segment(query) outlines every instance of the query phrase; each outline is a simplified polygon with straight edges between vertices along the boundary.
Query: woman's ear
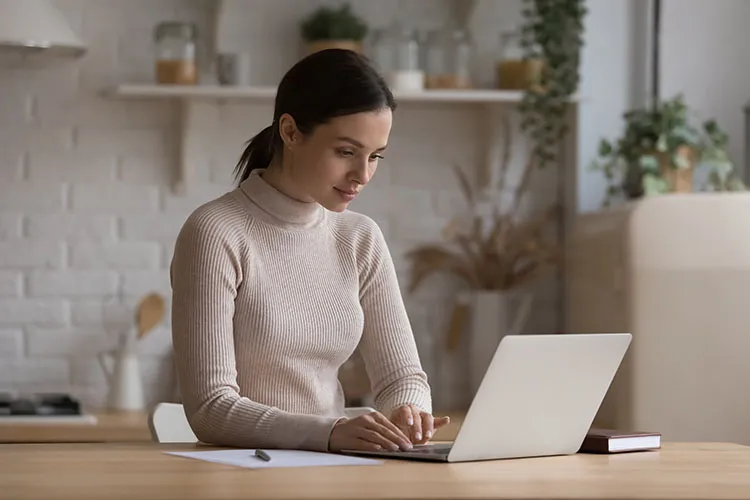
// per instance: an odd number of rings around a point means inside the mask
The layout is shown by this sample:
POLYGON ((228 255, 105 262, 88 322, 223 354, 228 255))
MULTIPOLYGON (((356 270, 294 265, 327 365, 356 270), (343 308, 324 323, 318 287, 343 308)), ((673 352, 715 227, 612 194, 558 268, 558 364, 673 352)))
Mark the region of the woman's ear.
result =
POLYGON ((300 133, 292 116, 288 114, 283 114, 279 119, 279 133, 282 141, 283 141, 285 149, 291 147, 299 138, 300 133))

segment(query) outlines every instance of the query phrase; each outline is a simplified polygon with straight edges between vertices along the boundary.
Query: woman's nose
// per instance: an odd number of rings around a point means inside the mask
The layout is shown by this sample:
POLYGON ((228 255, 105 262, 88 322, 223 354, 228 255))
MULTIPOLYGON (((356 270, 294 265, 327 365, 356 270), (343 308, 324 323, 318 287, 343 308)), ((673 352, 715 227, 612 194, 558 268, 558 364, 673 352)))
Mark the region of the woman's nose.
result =
POLYGON ((358 183, 363 185, 368 183, 372 175, 372 169, 368 161, 364 161, 358 162, 352 173, 352 178, 358 183))

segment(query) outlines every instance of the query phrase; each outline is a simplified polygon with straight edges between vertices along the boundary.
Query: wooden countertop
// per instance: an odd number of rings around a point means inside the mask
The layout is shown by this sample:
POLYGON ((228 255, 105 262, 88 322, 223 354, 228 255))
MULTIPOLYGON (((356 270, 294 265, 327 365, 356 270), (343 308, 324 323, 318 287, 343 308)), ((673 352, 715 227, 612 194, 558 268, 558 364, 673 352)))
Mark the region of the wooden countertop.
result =
POLYGON ((87 442, 118 442, 151 441, 151 435, 148 426, 148 417, 146 412, 131 412, 115 413, 93 410, 85 411, 97 417, 96 423, 77 423, 33 422, 0 422, 0 443, 87 442))
POLYGON ((85 444, 0 444, 0 482, 3 486, 0 496, 18 500, 104 498, 131 499, 278 499, 461 499, 465 498, 524 499, 746 499, 750 497, 750 447, 720 443, 665 443, 661 451, 611 455, 578 455, 452 464, 427 463, 391 460, 380 466, 250 470, 164 454, 166 450, 195 450, 197 445, 161 445, 154 443, 91 443, 85 444))

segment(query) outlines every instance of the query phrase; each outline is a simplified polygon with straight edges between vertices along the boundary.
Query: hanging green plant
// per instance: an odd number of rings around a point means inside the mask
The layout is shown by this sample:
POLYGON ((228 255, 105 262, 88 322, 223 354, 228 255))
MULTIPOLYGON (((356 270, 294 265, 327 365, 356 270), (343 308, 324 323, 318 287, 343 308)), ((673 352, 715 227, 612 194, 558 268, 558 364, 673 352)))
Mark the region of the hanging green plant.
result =
POLYGON ((522 11, 521 44, 525 60, 540 60, 544 63, 537 82, 526 89, 519 107, 522 116, 521 129, 527 133, 532 143, 532 157, 540 168, 557 159, 560 142, 568 132, 567 116, 570 99, 578 90, 580 52, 583 45, 584 19, 587 12, 584 0, 524 0, 524 7, 522 11))

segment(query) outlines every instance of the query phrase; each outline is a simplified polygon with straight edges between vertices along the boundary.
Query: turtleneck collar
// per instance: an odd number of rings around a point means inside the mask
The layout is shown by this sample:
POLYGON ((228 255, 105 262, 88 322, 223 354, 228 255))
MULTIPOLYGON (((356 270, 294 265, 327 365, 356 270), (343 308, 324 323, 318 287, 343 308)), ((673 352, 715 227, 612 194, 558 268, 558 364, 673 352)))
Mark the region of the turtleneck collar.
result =
POLYGON ((241 191, 258 207, 278 224, 289 226, 308 227, 317 224, 324 215, 324 208, 315 202, 302 202, 292 198, 278 190, 263 179, 262 175, 265 169, 254 169, 250 174, 240 185, 241 191))

